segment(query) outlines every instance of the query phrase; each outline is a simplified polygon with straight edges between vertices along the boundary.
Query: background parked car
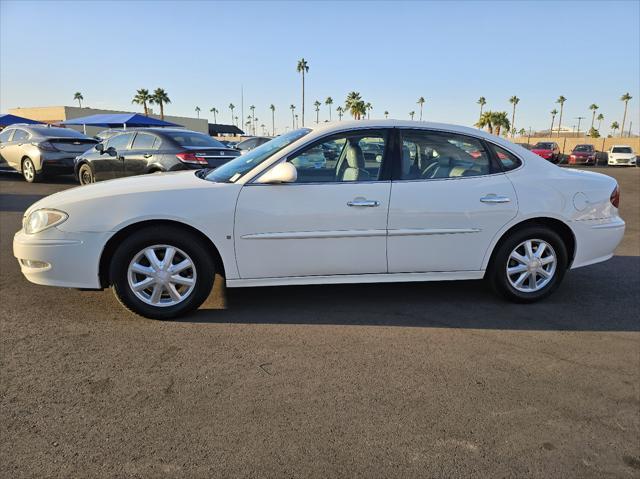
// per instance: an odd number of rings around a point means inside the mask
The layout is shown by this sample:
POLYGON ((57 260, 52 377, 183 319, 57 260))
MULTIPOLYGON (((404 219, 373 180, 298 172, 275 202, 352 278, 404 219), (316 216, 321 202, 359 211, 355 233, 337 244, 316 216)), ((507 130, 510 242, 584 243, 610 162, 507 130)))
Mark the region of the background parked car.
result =
POLYGON ((3 164, 21 173, 27 182, 33 183, 39 180, 43 174, 65 174, 74 172, 74 158, 89 147, 95 145, 97 141, 71 129, 52 127, 40 125, 14 124, 2 131, 0 135, 0 156, 3 164))
POLYGON ((241 141, 234 147, 238 150, 243 154, 271 140, 271 138, 263 137, 254 137, 241 141))
POLYGON ((531 149, 532 152, 553 163, 558 163, 561 157, 560 149, 557 143, 553 142, 539 142, 534 145, 531 149))
POLYGON ((215 168, 240 155, 238 151, 227 147, 209 136, 198 132, 182 129, 151 128, 122 131, 85 152, 76 159, 75 172, 80 184, 86 184, 115 178, 156 172, 206 168, 215 168))
POLYGON ((104 141, 119 133, 120 133, 126 130, 120 128, 116 128, 118 129, 107 129, 100 132, 95 135, 95 138, 100 141, 104 141))
POLYGON ((631 146, 625 145, 613 145, 607 153, 608 155, 608 165, 614 166, 619 165, 626 165, 633 166, 637 165, 637 159, 636 154, 633 150, 631 146))
POLYGON ((597 165, 597 153, 594 146, 589 144, 581 144, 575 146, 568 158, 568 164, 590 164, 597 165))
POLYGON ((239 142, 240 141, 232 140, 219 140, 221 143, 230 148, 235 148, 239 142))

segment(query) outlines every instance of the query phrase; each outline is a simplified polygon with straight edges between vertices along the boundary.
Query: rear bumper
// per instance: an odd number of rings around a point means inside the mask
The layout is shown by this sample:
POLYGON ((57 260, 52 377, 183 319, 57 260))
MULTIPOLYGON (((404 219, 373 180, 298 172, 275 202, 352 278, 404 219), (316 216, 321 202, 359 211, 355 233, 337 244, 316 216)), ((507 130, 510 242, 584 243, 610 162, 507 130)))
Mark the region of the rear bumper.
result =
POLYGON ((576 221, 570 224, 574 233, 576 240, 576 251, 574 260, 572 266, 573 269, 604 261, 610 259, 613 255, 614 251, 621 241, 625 231, 625 222, 619 217, 614 217, 605 219, 576 221))
POLYGON ((75 156, 48 155, 41 158, 41 172, 48 173, 73 173, 75 164, 75 156))
POLYGON ((32 283, 43 285, 93 289, 101 288, 99 277, 99 261, 104 245, 111 233, 69 233, 61 231, 54 227, 41 233, 33 235, 26 235, 22 229, 15 234, 13 244, 13 253, 20 265, 23 275, 32 283))

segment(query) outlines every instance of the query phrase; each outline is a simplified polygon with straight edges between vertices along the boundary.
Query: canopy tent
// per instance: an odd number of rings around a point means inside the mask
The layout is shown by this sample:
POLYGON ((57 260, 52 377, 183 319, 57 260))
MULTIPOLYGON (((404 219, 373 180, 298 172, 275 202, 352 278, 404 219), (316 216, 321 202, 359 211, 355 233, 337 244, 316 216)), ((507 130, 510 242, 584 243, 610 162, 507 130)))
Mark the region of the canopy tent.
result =
POLYGON ((40 122, 10 114, 0 114, 0 127, 5 127, 14 124, 18 123, 33 124, 39 124, 40 122))
POLYGON ((234 125, 220 124, 214 124, 208 123, 208 129, 209 135, 213 136, 222 134, 243 135, 245 134, 241 129, 234 125))
POLYGON ((134 113, 124 113, 120 114, 98 114, 66 120, 60 123, 62 125, 97 126, 110 128, 145 127, 161 127, 182 126, 173 123, 134 113))

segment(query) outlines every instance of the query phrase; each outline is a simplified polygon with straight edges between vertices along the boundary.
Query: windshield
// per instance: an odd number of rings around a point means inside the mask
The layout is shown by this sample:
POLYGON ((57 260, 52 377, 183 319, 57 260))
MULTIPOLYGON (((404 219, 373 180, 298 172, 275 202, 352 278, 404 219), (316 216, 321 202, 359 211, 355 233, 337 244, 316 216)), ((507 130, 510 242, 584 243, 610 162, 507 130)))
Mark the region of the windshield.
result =
POLYGON ((632 149, 629 147, 615 147, 612 149, 612 153, 628 153, 628 154, 632 153, 632 149))
POLYGON ((548 143, 542 142, 543 143, 538 143, 532 148, 537 149, 546 149, 550 150, 553 149, 553 145, 552 143, 548 143))
POLYGON ((167 131, 163 133, 183 147, 203 147, 226 148, 223 144, 207 135, 200 133, 186 130, 184 131, 167 131))
POLYGON ((578 152, 589 152, 593 151, 593 147, 590 145, 577 145, 574 149, 573 151, 578 152))
POLYGON ((289 132, 279 136, 219 167, 207 173, 205 179, 216 182, 235 182, 245 173, 249 171, 273 155, 304 136, 312 130, 303 128, 289 132))

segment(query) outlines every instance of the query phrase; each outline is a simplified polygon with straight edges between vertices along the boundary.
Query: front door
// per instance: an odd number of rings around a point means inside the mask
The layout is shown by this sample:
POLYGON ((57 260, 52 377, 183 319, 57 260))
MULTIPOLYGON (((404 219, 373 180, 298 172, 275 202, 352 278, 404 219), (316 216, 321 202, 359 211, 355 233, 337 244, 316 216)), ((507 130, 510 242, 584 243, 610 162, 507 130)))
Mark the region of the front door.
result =
POLYGON ((387 273, 386 246, 386 226, 391 184, 383 175, 388 132, 383 130, 363 130, 330 136, 317 141, 286 159, 298 169, 298 180, 293 184, 247 184, 241 189, 236 208, 235 235, 236 256, 240 275, 243 279, 256 278, 379 273, 387 273))
POLYGON ((496 233, 517 214, 517 198, 511 182, 501 170, 497 172, 484 143, 472 137, 457 134, 422 130, 404 130, 401 134, 403 152, 399 177, 392 185, 388 229, 388 250, 389 272, 480 271, 484 257, 496 233))
POLYGON ((124 176, 124 164, 125 158, 134 135, 134 131, 127 133, 120 133, 108 139, 104 146, 104 152, 98 155, 92 164, 96 181, 100 181, 117 178, 124 176), (112 148, 115 153, 111 155, 106 151, 112 148))
POLYGON ((148 170, 148 165, 154 161, 157 148, 159 145, 160 141, 156 136, 149 133, 137 132, 130 149, 124 155, 124 176, 129 176, 145 174, 148 170))

